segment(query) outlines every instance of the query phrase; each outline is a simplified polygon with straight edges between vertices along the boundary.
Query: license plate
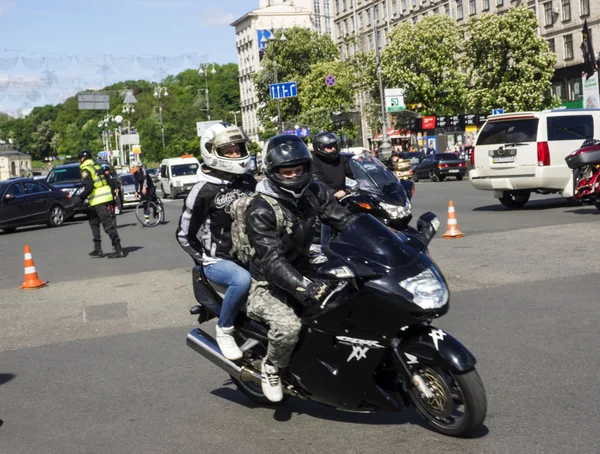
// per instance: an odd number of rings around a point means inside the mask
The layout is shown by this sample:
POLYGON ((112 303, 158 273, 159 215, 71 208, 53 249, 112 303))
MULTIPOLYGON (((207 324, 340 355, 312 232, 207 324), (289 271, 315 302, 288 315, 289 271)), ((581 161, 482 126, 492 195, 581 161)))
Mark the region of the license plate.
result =
POLYGON ((449 173, 456 173, 460 172, 460 169, 453 169, 449 170, 449 173))
POLYGON ((514 163, 514 156, 503 156, 499 157, 493 157, 492 160, 493 163, 514 163))

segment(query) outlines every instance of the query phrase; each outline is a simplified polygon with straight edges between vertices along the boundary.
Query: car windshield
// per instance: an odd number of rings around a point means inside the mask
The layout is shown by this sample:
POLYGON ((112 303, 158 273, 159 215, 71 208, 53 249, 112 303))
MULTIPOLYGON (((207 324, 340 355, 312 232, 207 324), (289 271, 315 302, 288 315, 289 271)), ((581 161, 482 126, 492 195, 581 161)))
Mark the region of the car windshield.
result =
POLYGON ((386 267, 400 267, 410 263, 419 256, 419 252, 409 244, 408 238, 401 234, 394 233, 371 215, 364 214, 359 216, 345 231, 341 232, 330 241, 329 248, 333 253, 351 264, 355 261, 359 263, 373 262, 386 267))
POLYGON ((186 164, 174 165, 171 167, 172 177, 181 176, 192 175, 196 175, 198 168, 198 164, 194 163, 192 164, 186 164))
POLYGON ((56 168, 52 169, 52 170, 48 176, 46 181, 51 184, 55 183, 59 183, 64 181, 75 180, 80 180, 80 170, 78 166, 68 167, 56 168))
POLYGON ((516 120, 496 121, 488 121, 479 134, 477 141, 477 145, 491 145, 530 142, 536 142, 538 125, 538 119, 514 119, 516 120))
POLYGON ((125 175, 120 175, 119 178, 124 185, 133 185, 135 184, 133 175, 129 174, 123 174, 125 175))
POLYGON ((369 154, 365 153, 354 157, 350 159, 350 165, 354 178, 358 185, 359 189, 370 192, 379 193, 383 191, 386 186, 398 184, 398 180, 391 171, 390 171, 376 158, 369 154))

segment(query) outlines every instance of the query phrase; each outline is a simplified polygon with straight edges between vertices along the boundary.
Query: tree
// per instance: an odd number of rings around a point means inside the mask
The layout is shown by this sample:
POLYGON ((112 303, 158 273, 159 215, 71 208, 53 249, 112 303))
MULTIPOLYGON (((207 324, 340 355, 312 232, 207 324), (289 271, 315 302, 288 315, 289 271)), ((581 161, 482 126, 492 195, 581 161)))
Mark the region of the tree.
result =
MULTIPOLYGON (((286 42, 279 41, 282 35, 281 31, 275 31, 275 40, 268 43, 262 62, 263 69, 253 75, 253 79, 259 101, 265 105, 259 109, 258 115, 266 130, 265 136, 272 135, 277 126, 270 119, 277 116, 277 102, 270 99, 269 85, 274 83, 274 61, 276 55, 278 82, 296 82, 299 95, 303 89, 301 85, 302 79, 311 72, 311 67, 318 63, 336 61, 340 53, 328 34, 319 37, 318 33, 301 27, 294 27, 285 31, 286 42)), ((288 98, 280 102, 282 121, 298 117, 302 113, 300 103, 297 98, 288 98)))
POLYGON ((298 93, 298 98, 301 108, 301 114, 293 120, 297 123, 307 126, 311 129, 311 135, 323 130, 336 132, 340 135, 345 135, 351 138, 355 137, 357 130, 357 126, 344 122, 335 121, 335 115, 350 110, 354 110, 354 103, 356 77, 354 69, 345 62, 338 61, 334 62, 323 62, 313 65, 309 74, 301 79, 301 89, 298 93), (331 87, 326 85, 326 79, 330 74, 335 76, 335 85, 331 87))
MULTIPOLYGON (((401 23, 390 33, 390 44, 382 53, 381 62, 384 87, 406 88, 405 103, 420 103, 424 114, 448 115, 464 112, 466 105, 466 77, 460 70, 457 58, 461 49, 462 35, 459 27, 454 20, 444 15, 435 15, 425 17, 415 25, 407 21, 401 23)), ((376 79, 371 84, 376 83, 376 79)))
POLYGON ((473 85, 468 94, 468 102, 471 110, 481 112, 490 112, 494 108, 502 108, 507 111, 540 110, 558 105, 560 101, 548 95, 556 61, 556 56, 550 52, 546 40, 536 35, 538 24, 534 11, 523 5, 509 10, 503 15, 483 15, 477 20, 471 20, 468 25, 468 38, 466 42, 465 67, 469 70, 468 75, 473 85))

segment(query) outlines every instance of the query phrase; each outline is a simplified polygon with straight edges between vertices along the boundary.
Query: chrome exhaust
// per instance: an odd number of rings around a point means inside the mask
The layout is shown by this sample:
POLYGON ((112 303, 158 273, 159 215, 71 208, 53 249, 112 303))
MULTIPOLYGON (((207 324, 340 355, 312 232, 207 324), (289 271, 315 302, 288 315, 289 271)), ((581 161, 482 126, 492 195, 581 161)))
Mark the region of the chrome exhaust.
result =
POLYGON ((191 348, 214 364, 221 368, 228 374, 241 381, 251 381, 260 384, 262 378, 261 374, 244 366, 241 367, 223 356, 215 340, 209 335, 200 329, 196 328, 188 333, 186 341, 187 346, 191 348))

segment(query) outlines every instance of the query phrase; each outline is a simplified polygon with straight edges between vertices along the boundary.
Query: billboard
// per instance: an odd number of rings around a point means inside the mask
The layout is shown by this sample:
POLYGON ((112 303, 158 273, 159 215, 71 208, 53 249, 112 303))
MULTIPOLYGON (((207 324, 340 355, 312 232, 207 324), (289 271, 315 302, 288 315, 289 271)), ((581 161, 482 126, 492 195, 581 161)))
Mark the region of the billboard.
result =
POLYGON ((82 94, 78 94, 78 110, 110 110, 109 101, 109 94, 101 93, 86 93, 82 94))
POLYGON ((434 116, 423 116, 421 119, 422 125, 421 123, 421 128, 424 130, 431 129, 435 129, 436 125, 436 117, 434 116))

